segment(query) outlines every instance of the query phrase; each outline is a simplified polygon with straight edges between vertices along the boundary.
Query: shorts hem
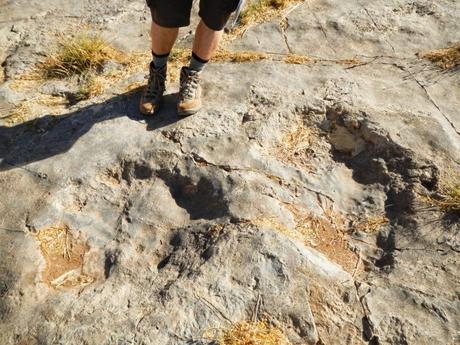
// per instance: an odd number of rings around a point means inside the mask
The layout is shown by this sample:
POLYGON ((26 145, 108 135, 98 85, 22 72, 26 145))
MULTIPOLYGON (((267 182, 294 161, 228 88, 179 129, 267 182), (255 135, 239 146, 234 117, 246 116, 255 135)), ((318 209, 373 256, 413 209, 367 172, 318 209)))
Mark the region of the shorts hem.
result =
MULTIPOLYGON (((213 22, 206 17, 208 16, 203 15, 200 10, 200 13, 199 11, 198 15, 207 27, 212 30, 216 31, 220 31, 224 29, 228 20, 228 18, 222 23, 217 23, 213 22)), ((230 17, 230 16, 231 15, 227 16, 230 17)))
POLYGON ((159 20, 152 14, 152 21, 156 24, 161 27, 168 28, 177 28, 186 27, 190 25, 190 20, 181 22, 173 22, 175 23, 167 22, 163 22, 159 20))

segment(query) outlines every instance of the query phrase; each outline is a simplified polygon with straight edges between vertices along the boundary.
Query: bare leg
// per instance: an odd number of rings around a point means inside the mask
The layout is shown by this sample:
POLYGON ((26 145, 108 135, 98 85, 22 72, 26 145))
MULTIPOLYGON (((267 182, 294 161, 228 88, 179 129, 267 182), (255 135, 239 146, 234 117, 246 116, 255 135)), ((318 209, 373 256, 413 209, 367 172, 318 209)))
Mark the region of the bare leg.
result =
POLYGON ((159 109, 162 97, 165 90, 166 70, 166 64, 168 56, 178 36, 178 28, 166 28, 160 26, 154 22, 152 22, 151 29, 151 46, 154 57, 150 67, 150 73, 148 83, 141 97, 139 106, 140 112, 146 115, 152 115, 159 109), (160 61, 162 64, 158 64, 160 61))
POLYGON ((177 38, 179 29, 177 28, 167 28, 160 26, 154 22, 152 22, 151 29, 152 51, 156 54, 161 55, 168 54, 171 50, 177 38))
POLYGON ((206 24, 201 20, 197 27, 194 40, 193 47, 193 52, 197 55, 204 60, 210 60, 217 48, 223 34, 223 30, 219 31, 215 31, 206 26, 206 24))
POLYGON ((205 65, 213 56, 218 47, 220 41, 224 30, 216 31, 211 29, 201 20, 195 32, 195 36, 193 46, 193 53, 188 67, 184 67, 181 71, 179 98, 179 100, 177 107, 179 117, 191 115, 199 111, 202 106, 201 96, 200 75, 205 65))

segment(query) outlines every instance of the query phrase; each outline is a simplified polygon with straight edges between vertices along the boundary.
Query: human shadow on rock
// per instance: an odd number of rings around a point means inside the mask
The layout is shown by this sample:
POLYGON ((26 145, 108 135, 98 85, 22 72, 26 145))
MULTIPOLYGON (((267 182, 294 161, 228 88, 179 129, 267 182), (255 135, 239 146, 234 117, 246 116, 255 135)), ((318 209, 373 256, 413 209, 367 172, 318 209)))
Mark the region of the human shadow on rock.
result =
POLYGON ((61 115, 47 115, 10 127, 0 126, 0 172, 48 158, 68 151, 77 141, 81 137, 91 129, 96 123, 110 120, 120 117, 126 116, 134 121, 141 121, 146 123, 146 130, 153 130, 164 127, 179 121, 175 105, 177 94, 171 94, 165 95, 162 109, 155 116, 145 117, 140 114, 138 109, 139 89, 125 94, 118 95, 101 103, 93 104, 83 107, 75 111, 61 115))

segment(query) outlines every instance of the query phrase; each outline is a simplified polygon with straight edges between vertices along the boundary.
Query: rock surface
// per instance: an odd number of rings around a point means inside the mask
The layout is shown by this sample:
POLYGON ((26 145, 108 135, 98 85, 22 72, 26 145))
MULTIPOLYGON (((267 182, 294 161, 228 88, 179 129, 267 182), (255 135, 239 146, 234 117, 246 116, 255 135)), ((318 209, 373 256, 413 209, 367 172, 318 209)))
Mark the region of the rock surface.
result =
MULTIPOLYGON (((422 206, 419 195, 436 191, 442 170, 460 168, 460 89, 458 74, 441 72, 414 54, 460 42, 460 7, 458 1, 360 1, 312 0, 290 6, 283 15, 249 28, 244 36, 229 43, 230 50, 302 54, 317 57, 316 63, 294 64, 277 61, 211 63, 204 75, 205 109, 191 118, 179 119, 174 111, 177 85, 170 83, 164 109, 155 117, 144 119, 137 111, 137 93, 125 92, 125 80, 140 81, 144 75, 131 74, 102 95, 61 109, 59 113, 37 108, 29 120, 11 125, 0 118, 0 344, 213 344, 207 333, 241 320, 265 318, 285 331, 293 344, 458 344, 460 340, 459 219, 422 206), (52 234, 65 235, 64 246, 76 264, 63 269, 45 239, 52 234), (383 215, 389 221, 374 231, 364 231, 358 224, 383 215)), ((42 58, 55 37, 48 28, 66 22, 59 30, 65 33, 82 24, 101 29, 104 35, 127 53, 148 47, 149 15, 142 1, 17 1, 0 4, 0 55, 5 81, 0 87, 0 109, 2 115, 25 100, 44 93, 56 96, 69 91, 61 81, 34 89, 18 88, 14 81, 42 58)), ((181 32, 182 43, 190 41, 189 28, 181 32)))

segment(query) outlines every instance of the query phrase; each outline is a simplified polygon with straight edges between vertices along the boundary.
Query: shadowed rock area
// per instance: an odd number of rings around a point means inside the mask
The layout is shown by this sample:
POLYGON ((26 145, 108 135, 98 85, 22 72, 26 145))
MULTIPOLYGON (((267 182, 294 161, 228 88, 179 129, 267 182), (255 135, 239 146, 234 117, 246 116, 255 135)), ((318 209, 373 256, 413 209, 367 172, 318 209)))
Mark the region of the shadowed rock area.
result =
MULTIPOLYGON (((58 36, 89 28, 96 31, 133 60, 137 51, 148 51, 150 14, 143 1, 15 1, 0 2, 0 55, 2 78, 0 95, 0 345, 75 344, 111 344, 204 345, 219 344, 219 339, 209 334, 243 320, 264 320, 282 330, 293 344, 418 344, 460 344, 460 216, 425 205, 423 196, 436 193, 446 170, 458 173, 460 166, 460 89, 458 70, 443 70, 420 56, 427 51, 448 47, 460 41, 460 5, 457 0, 427 1, 312 0, 296 2, 262 22, 250 24, 241 35, 227 35, 224 44, 227 51, 263 53, 269 57, 256 61, 216 61, 208 66, 203 76, 205 108, 194 116, 181 119, 176 115, 177 81, 169 81, 164 107, 155 117, 143 118, 137 111, 139 90, 148 68, 144 59, 138 71, 112 61, 103 73, 116 75, 100 94, 84 100, 75 99, 75 80, 38 80, 29 77, 31 69, 43 60, 58 36), (289 56, 309 57, 293 63, 289 56)), ((181 30, 178 46, 189 48, 193 26, 181 30)))

